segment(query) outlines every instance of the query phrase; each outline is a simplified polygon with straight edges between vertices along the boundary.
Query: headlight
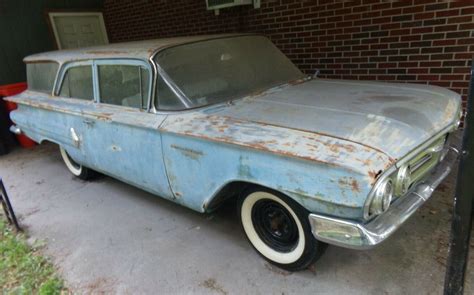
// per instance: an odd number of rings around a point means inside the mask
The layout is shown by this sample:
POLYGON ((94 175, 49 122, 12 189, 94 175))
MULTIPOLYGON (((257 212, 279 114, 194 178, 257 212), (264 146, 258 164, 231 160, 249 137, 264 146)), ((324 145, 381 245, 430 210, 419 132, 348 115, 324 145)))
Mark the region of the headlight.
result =
POLYGON ((409 166, 405 165, 400 168, 397 174, 395 192, 398 195, 404 195, 408 190, 411 183, 411 170, 409 166))
POLYGON ((388 208, 391 202, 393 194, 393 187, 391 179, 387 179, 380 183, 376 188, 374 197, 370 205, 369 211, 371 215, 376 215, 385 212, 388 208))

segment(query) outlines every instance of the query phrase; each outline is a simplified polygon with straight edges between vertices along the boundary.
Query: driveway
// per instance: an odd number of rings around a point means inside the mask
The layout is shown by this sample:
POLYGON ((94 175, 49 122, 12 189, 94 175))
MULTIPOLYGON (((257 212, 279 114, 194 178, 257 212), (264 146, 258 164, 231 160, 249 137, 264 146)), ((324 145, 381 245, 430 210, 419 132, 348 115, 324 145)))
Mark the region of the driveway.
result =
MULTIPOLYGON (((206 215, 197 213, 106 176, 91 182, 85 182, 72 177, 62 162, 56 145, 48 144, 29 150, 20 149, 0 158, 0 175, 4 180, 20 222, 27 230, 31 240, 45 240, 44 253, 51 258, 70 289, 76 292, 156 293, 273 294, 300 294, 331 293, 372 294, 441 293, 443 288, 451 212, 454 179, 453 175, 443 183, 433 196, 406 224, 387 241, 373 250, 357 251, 330 246, 324 256, 307 271, 292 273, 283 271, 268 264, 253 250, 240 229, 233 205, 230 201, 214 214, 206 215)), ((474 292, 473 254, 471 256, 471 270, 467 273, 466 294, 474 292)))

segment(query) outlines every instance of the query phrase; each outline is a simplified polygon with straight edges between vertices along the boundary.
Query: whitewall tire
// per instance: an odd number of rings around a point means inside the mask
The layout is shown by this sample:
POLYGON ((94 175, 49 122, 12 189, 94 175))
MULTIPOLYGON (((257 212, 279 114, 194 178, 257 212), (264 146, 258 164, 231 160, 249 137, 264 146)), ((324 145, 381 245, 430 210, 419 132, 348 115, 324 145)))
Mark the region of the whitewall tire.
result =
POLYGON ((69 155, 66 150, 62 147, 60 147, 60 153, 63 160, 66 166, 71 173, 75 176, 81 179, 86 180, 91 179, 96 174, 92 170, 82 165, 75 162, 69 155))
POLYGON ((253 187, 244 192, 241 197, 239 202, 238 211, 242 227, 249 241, 259 254, 272 263, 284 269, 292 271, 303 269, 307 267, 320 257, 326 245, 316 240, 312 235, 308 219, 308 212, 296 202, 280 193, 262 188, 253 187))

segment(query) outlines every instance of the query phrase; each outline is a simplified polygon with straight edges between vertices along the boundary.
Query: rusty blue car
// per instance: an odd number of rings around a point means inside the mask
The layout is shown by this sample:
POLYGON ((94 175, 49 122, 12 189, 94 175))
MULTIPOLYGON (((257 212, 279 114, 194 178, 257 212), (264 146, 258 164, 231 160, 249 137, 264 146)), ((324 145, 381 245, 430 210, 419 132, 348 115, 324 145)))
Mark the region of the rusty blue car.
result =
POLYGON ((368 249, 384 241, 429 199, 436 187, 448 175, 458 153, 451 143, 452 134, 459 126, 462 114, 461 100, 458 94, 440 87, 423 85, 325 79, 303 73, 263 35, 232 34, 172 38, 112 44, 104 46, 40 53, 26 57, 28 91, 6 99, 18 104, 19 108, 11 114, 13 133, 23 133, 37 142, 51 142, 57 144, 67 169, 78 178, 91 179, 97 171, 199 212, 211 212, 229 198, 235 198, 242 227, 250 243, 262 257, 281 268, 293 271, 303 269, 318 259, 329 244, 356 249, 368 249))

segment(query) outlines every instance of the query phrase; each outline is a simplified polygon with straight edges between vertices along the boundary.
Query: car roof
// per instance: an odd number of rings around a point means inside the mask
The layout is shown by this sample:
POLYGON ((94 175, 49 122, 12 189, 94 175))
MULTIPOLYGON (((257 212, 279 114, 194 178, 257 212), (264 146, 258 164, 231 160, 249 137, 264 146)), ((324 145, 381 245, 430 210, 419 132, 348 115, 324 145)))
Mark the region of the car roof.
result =
POLYGON ((24 62, 31 63, 45 61, 54 61, 61 64, 66 62, 104 58, 135 58, 144 60, 148 60, 155 52, 165 48, 183 44, 213 39, 241 36, 246 34, 219 34, 217 35, 204 35, 168 38, 118 43, 113 43, 106 45, 82 48, 52 51, 30 55, 24 58, 24 62))

